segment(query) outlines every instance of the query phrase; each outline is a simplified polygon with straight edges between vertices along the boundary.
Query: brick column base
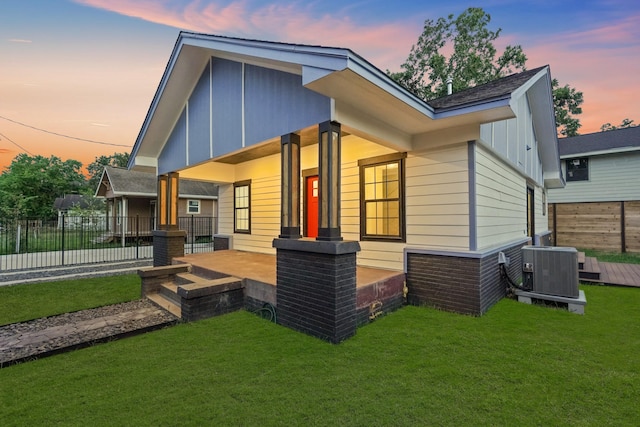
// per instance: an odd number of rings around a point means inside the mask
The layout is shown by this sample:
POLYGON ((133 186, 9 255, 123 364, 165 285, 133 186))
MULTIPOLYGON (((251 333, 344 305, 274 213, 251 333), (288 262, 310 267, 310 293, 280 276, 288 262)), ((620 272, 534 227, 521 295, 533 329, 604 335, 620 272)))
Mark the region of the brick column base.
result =
POLYGON ((273 245, 277 250, 277 315, 279 324, 333 343, 338 343, 354 335, 356 331, 356 254, 360 249, 359 242, 298 240, 290 239, 275 239, 273 245))
POLYGON ((153 263, 154 267, 158 266, 171 265, 173 257, 180 257, 184 256, 184 247, 186 235, 186 231, 182 230, 153 230, 153 263))

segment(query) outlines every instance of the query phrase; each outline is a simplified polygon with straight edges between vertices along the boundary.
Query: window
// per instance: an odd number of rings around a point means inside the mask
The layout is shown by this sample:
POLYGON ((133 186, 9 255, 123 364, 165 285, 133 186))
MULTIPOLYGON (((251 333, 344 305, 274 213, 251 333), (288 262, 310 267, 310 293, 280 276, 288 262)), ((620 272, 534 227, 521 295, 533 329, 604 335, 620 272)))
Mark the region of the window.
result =
POLYGON ((200 212, 200 200, 188 200, 187 203, 187 213, 190 214, 199 214, 200 212))
POLYGON ((585 181, 589 180, 588 165, 588 158, 584 157, 585 158, 575 158, 566 160, 566 168, 567 172, 566 181, 585 181))
POLYGON ((234 184, 234 232, 239 233, 245 233, 250 234, 250 186, 251 180, 239 182, 234 184))
POLYGON ((407 153, 398 153, 359 161, 360 173, 360 218, 361 240, 390 240, 405 241, 404 198, 404 160, 407 153))

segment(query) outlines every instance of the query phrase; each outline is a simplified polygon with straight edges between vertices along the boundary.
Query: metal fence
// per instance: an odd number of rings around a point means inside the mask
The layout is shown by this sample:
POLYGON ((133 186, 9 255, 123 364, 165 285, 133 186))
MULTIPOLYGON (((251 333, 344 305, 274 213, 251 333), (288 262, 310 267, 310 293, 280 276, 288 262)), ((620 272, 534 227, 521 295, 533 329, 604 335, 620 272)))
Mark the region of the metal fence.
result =
MULTIPOLYGON (((129 217, 81 216, 61 215, 58 219, 52 220, 25 219, 11 220, 0 220, 0 271, 18 270, 91 263, 101 263, 141 259, 149 259, 153 257, 153 230, 155 226, 155 218, 138 216, 129 217)), ((179 228, 186 231, 185 246, 185 254, 213 251, 213 237, 217 232, 217 217, 199 217, 193 216, 179 218, 179 228)))

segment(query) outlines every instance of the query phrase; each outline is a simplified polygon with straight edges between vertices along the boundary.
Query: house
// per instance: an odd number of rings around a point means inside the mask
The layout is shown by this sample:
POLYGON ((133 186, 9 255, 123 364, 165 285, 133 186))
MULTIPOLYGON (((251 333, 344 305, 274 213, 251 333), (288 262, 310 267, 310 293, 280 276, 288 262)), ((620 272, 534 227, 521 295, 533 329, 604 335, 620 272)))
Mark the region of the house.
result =
MULTIPOLYGON (((123 235, 151 236, 151 232, 155 227, 157 190, 157 178, 154 173, 146 171, 129 170, 124 168, 105 166, 94 197, 105 198, 109 230, 115 237, 123 235)), ((193 216, 200 218, 208 223, 209 236, 216 233, 217 221, 217 187, 213 183, 185 179, 181 181, 180 186, 178 204, 178 216, 182 218, 193 216)))
MULTIPOLYGON (((551 240, 544 198, 548 188, 564 186, 559 160, 549 66, 540 67, 425 103, 350 49, 259 41, 181 32, 130 156, 129 169, 157 171, 159 189, 158 237, 170 252, 172 238, 181 238, 173 215, 175 196, 170 189, 185 178, 209 181, 218 184, 219 233, 233 249, 277 255, 277 315, 280 323, 306 331, 314 328, 300 321, 320 312, 328 323, 335 342, 354 333, 347 320, 353 304, 356 266, 368 266, 405 272, 409 303, 430 305, 457 312, 481 315, 506 294, 498 263, 500 251, 510 259, 508 270, 514 278, 520 277, 521 246, 551 240)), ((170 263, 171 254, 158 252, 158 263, 170 263)))
POLYGON ((604 132, 599 132, 560 139, 559 147, 563 173, 566 177, 566 187, 561 189, 550 189, 548 193, 549 213, 556 244, 560 245, 614 252, 640 252, 640 127, 631 127, 604 132))
POLYGON ((74 227, 83 225, 91 227, 97 227, 104 222, 105 215, 99 204, 96 204, 96 200, 92 197, 78 194, 70 194, 63 197, 57 197, 54 202, 54 208, 58 214, 58 228, 62 228, 64 219, 66 215, 66 221, 64 225, 70 227, 74 227))

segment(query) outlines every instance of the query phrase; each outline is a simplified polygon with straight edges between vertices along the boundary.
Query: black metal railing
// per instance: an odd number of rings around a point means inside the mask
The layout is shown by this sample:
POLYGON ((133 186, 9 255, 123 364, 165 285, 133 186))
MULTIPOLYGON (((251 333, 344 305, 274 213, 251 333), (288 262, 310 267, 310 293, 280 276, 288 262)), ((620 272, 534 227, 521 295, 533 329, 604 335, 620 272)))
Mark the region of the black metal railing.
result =
MULTIPOLYGON (((61 215, 55 220, 26 219, 8 220, 0 219, 0 271, 40 268, 78 264, 111 262, 140 259, 149 259, 153 257, 153 232, 156 220, 152 217, 135 216, 125 217, 83 216, 61 215)), ((217 232, 217 218, 197 216, 179 217, 179 228, 186 231, 185 254, 213 251, 213 237, 217 232)))

